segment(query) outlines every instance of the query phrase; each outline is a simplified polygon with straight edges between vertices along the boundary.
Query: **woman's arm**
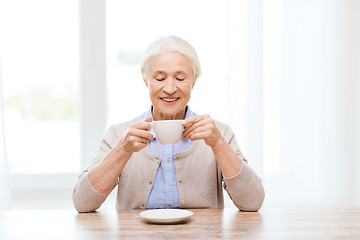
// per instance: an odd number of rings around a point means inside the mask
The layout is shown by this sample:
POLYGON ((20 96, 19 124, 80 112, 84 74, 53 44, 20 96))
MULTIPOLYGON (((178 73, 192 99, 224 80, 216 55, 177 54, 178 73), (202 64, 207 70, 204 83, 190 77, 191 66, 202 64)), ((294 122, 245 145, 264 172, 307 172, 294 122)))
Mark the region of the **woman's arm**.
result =
POLYGON ((183 123, 185 129, 183 135, 183 139, 186 140, 190 138, 192 141, 197 140, 203 139, 207 145, 211 147, 216 159, 219 166, 224 177, 230 178, 236 175, 240 170, 242 165, 242 161, 236 154, 231 147, 226 141, 216 126, 213 120, 209 115, 200 115, 185 120, 184 125, 183 123))
POLYGON ((96 191, 101 194, 108 194, 112 191, 116 184, 117 180, 126 164, 132 155, 117 146, 111 150, 108 154, 99 164, 89 171, 88 178, 89 182, 96 191))
POLYGON ((152 119, 151 116, 142 121, 130 124, 126 131, 114 148, 111 148, 104 140, 98 154, 100 157, 106 153, 106 156, 92 167, 89 171, 81 176, 75 187, 73 194, 73 200, 75 208, 80 212, 87 212, 96 210, 102 203, 115 186, 118 178, 133 153, 139 151, 146 146, 148 142, 152 140, 153 136, 150 132, 151 127, 149 123, 152 119))
POLYGON ((139 151, 143 148, 146 147, 147 143, 153 139, 153 135, 149 132, 152 126, 147 122, 151 122, 152 118, 151 116, 142 121, 130 124, 127 130, 118 143, 101 162, 90 171, 88 177, 90 183, 94 188, 98 192, 102 194, 109 194, 115 186, 116 182, 127 162, 130 158, 133 153, 139 151))
POLYGON ((207 145, 211 147, 224 178, 224 186, 236 206, 243 211, 258 211, 262 205, 264 198, 264 189, 260 178, 256 174, 237 154, 241 155, 234 137, 232 131, 229 132, 230 136, 228 142, 224 137, 216 126, 214 121, 207 115, 203 115, 201 116, 196 116, 185 120, 184 125, 185 130, 183 136, 184 140, 188 139, 195 140, 203 139, 207 145), (233 151, 237 148, 237 152, 233 151))

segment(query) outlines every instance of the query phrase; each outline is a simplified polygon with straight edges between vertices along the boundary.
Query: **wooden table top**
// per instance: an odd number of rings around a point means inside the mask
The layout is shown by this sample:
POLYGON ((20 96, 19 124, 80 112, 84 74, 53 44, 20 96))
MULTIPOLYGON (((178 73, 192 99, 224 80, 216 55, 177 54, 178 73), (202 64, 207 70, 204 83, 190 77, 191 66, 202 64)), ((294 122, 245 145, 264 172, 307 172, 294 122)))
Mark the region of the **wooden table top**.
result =
POLYGON ((240 212, 235 209, 190 209, 195 213, 189 220, 181 224, 169 225, 150 224, 141 219, 139 215, 142 210, 99 210, 98 212, 78 214, 75 210, 16 210, 0 211, 0 240, 15 239, 103 239, 227 239, 356 239, 360 240, 360 208, 314 208, 312 209, 264 209, 257 213, 245 212, 240 212))

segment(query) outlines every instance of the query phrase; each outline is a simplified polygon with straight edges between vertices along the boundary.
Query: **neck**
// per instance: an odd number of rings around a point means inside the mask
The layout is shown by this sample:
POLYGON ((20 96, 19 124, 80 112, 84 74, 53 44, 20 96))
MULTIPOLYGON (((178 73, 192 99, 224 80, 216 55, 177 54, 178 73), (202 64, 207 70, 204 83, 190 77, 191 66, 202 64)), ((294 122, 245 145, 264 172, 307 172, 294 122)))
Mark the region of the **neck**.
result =
POLYGON ((181 119, 185 119, 186 112, 186 108, 183 110, 174 114, 170 115, 166 115, 160 112, 158 112, 154 107, 152 110, 153 119, 156 120, 172 120, 181 119))

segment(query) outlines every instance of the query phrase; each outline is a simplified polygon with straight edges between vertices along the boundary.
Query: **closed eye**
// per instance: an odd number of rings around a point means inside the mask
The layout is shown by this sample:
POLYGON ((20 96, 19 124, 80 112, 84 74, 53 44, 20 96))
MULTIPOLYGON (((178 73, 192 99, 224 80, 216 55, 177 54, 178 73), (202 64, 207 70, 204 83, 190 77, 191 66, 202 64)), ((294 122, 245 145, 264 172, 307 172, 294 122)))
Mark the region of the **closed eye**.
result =
POLYGON ((180 71, 176 72, 174 75, 175 79, 177 79, 179 81, 184 81, 186 78, 186 74, 184 72, 180 71))
POLYGON ((158 72, 155 72, 153 76, 155 80, 160 81, 162 81, 166 79, 166 75, 165 73, 161 71, 156 71, 158 72))

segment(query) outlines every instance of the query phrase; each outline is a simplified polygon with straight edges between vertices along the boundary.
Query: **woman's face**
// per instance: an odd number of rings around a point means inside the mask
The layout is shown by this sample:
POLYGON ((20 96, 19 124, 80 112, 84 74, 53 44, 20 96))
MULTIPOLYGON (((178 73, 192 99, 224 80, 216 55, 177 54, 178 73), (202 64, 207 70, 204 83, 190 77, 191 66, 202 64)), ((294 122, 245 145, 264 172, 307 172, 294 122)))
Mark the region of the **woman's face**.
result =
POLYGON ((184 119, 185 115, 185 109, 187 104, 190 99, 192 89, 195 82, 194 77, 193 69, 189 61, 183 54, 176 52, 164 51, 150 59, 147 74, 142 75, 149 90, 150 99, 153 105, 153 114, 154 120, 184 119))

